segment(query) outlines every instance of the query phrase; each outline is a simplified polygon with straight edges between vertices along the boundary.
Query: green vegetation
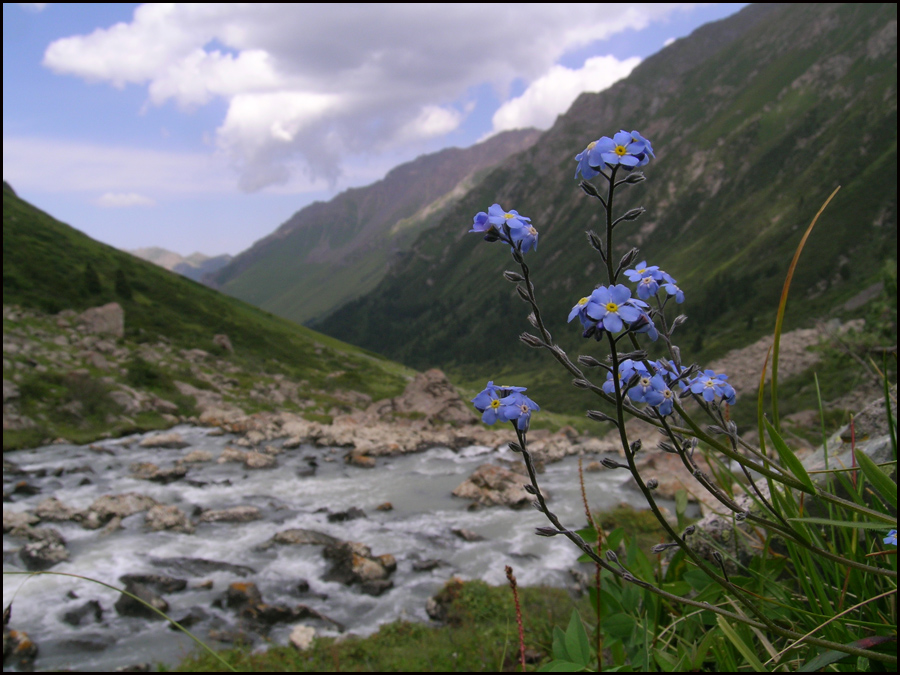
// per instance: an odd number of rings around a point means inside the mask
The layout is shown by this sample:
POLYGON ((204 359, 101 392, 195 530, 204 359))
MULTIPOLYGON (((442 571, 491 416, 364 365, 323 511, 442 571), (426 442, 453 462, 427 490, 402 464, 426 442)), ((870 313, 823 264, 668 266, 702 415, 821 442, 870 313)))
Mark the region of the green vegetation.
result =
MULTIPOLYGON (((374 634, 365 638, 350 636, 344 639, 317 638, 309 651, 299 652, 292 647, 272 647, 264 653, 253 653, 243 647, 219 653, 236 670, 260 672, 316 672, 344 670, 374 672, 460 672, 511 671, 517 669, 519 646, 514 603, 509 586, 492 587, 482 582, 451 579, 435 598, 448 610, 444 625, 414 623, 399 621, 384 625, 374 634)), ((562 589, 538 587, 518 589, 524 621, 525 645, 545 657, 550 650, 553 626, 567 620, 573 608, 587 609, 586 596, 577 603, 562 589)), ((221 671, 221 664, 211 656, 202 653, 185 661, 176 669, 181 672, 221 671)))

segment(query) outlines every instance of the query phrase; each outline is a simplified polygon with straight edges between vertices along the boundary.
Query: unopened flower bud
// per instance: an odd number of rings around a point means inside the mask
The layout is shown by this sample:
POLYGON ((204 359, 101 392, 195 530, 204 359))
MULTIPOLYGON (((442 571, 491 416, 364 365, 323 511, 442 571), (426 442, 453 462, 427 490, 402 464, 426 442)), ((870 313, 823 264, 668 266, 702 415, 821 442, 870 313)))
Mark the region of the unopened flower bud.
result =
POLYGON ((609 469, 628 468, 627 466, 615 461, 610 458, 603 458, 600 463, 605 467, 609 469))
POLYGON ((595 421, 602 422, 615 422, 616 420, 608 415, 600 411, 594 410, 588 410, 586 416, 595 421))
POLYGON ((525 288, 521 285, 517 285, 516 288, 517 292, 521 299, 526 302, 530 302, 530 298, 525 288))
POLYGON ((639 207, 628 211, 622 218, 627 221, 631 221, 635 220, 643 214, 647 210, 643 207, 639 207))
POLYGON ((645 350, 638 350, 622 354, 618 354, 619 361, 621 362, 628 359, 641 361, 647 358, 648 354, 645 350))
POLYGON ((558 535, 559 531, 553 528, 549 527, 538 527, 535 532, 538 536, 547 537, 552 537, 558 535))
POLYGON ((507 270, 503 272, 503 276, 509 281, 515 283, 526 280, 522 275, 513 271, 507 270))
POLYGON ((537 492, 533 485, 529 484, 524 484, 523 486, 526 492, 530 494, 535 495, 537 494, 537 492))
POLYGON ((652 553, 657 554, 661 553, 670 548, 678 547, 679 545, 676 543, 660 543, 652 547, 652 553))
POLYGON ((575 378, 572 383, 576 388, 587 389, 591 386, 589 382, 583 379, 575 378))
POLYGON ((607 550, 606 553, 606 557, 608 561, 614 563, 618 563, 618 558, 616 554, 616 553, 611 550, 607 550))
POLYGON ((594 357, 589 355, 579 355, 577 359, 578 363, 584 366, 589 367, 597 367, 602 365, 601 362, 594 357))
POLYGON ((694 525, 693 525, 686 527, 682 535, 683 539, 694 534, 694 533, 696 529, 694 525))
POLYGON ((517 453, 521 453, 522 449, 518 444, 514 442, 509 442, 508 446, 510 450, 517 453))
POLYGON ((629 266, 639 254, 639 249, 632 247, 621 259, 619 265, 620 270, 625 268, 629 266))
POLYGON ((601 197, 600 193, 594 185, 587 181, 582 181, 580 184, 581 189, 587 194, 594 197, 601 197))
POLYGON ((603 249, 602 241, 598 235, 592 231, 586 233, 591 246, 601 253, 605 261, 605 255, 603 249))
POLYGON ((527 319, 532 326, 537 327, 538 325, 537 319, 535 314, 532 312, 528 315, 527 319))
POLYGON ((677 452, 676 448, 672 444, 668 442, 663 441, 658 444, 658 448, 663 451, 672 454, 676 454, 677 452))
POLYGON ((685 323, 688 319, 687 315, 682 314, 675 317, 673 321, 672 328, 673 329, 685 323))
POLYGON ((659 481, 654 478, 647 481, 646 485, 648 489, 652 490, 656 489, 659 485, 659 481))
POLYGON ((744 521, 750 514, 746 511, 742 512, 739 512, 735 514, 735 519, 740 522, 740 521, 744 521))
POLYGON ((632 453, 636 453, 641 450, 642 446, 642 442, 639 438, 638 440, 636 440, 630 444, 630 448, 632 453))
POLYGON ((529 347, 538 348, 545 346, 544 344, 538 337, 524 331, 519 337, 522 342, 529 347))
POLYGON ((629 184, 636 184, 644 181, 646 178, 643 172, 632 172, 625 177, 625 182, 629 184))

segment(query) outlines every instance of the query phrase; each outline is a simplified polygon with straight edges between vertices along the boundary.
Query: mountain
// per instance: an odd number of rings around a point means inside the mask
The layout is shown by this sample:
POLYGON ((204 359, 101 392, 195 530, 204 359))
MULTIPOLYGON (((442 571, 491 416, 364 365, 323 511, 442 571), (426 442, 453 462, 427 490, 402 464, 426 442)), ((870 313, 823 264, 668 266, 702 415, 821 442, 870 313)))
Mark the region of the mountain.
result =
POLYGON ((303 322, 322 316, 370 290, 383 278, 392 259, 407 248, 420 233, 435 226, 458 199, 471 189, 485 172, 501 163, 509 156, 531 146, 541 133, 536 129, 504 132, 466 149, 452 148, 421 157, 393 169, 381 180, 369 186, 347 190, 326 203, 316 202, 299 211, 270 235, 259 241, 218 272, 207 276, 203 281, 227 293, 294 321, 303 322))
POLYGON ((602 352, 565 321, 570 308, 604 279, 598 254, 586 244, 585 230, 602 228, 598 202, 584 194, 574 179, 575 155, 600 136, 636 128, 652 141, 657 157, 643 168, 648 181, 618 190, 617 211, 646 206, 644 217, 618 226, 614 261, 635 245, 641 248, 639 257, 670 272, 688 295, 680 310, 690 317, 676 335, 688 361, 706 362, 771 332, 785 272, 806 227, 835 186, 842 186, 807 243, 795 275, 786 321, 793 327, 860 303, 846 301, 876 288, 886 264, 896 269, 897 223, 897 9, 895 4, 755 4, 724 20, 704 26, 644 61, 625 79, 599 94, 583 94, 530 149, 508 159, 451 207, 439 225, 422 234, 373 291, 311 326, 420 369, 439 365, 473 388, 491 379, 522 385, 554 409, 584 409, 585 397, 545 352, 523 348, 517 336, 528 327, 525 307, 500 272, 516 267, 504 246, 467 233, 474 214, 496 202, 531 217, 540 234, 539 249, 526 255, 549 331, 570 354, 602 352))
POLYGON ((203 277, 215 273, 230 263, 233 258, 229 253, 217 256, 209 256, 196 252, 186 257, 174 252, 158 247, 148 247, 126 251, 135 256, 187 277, 196 281, 201 281, 203 277))
POLYGON ((104 434, 117 434, 171 424, 194 416, 194 398, 214 396, 225 408, 237 406, 249 414, 261 410, 304 411, 315 420, 352 406, 400 394, 413 373, 398 364, 320 334, 94 240, 22 200, 4 182, 3 195, 4 409, 4 448, 33 446, 58 436, 86 441, 104 434))

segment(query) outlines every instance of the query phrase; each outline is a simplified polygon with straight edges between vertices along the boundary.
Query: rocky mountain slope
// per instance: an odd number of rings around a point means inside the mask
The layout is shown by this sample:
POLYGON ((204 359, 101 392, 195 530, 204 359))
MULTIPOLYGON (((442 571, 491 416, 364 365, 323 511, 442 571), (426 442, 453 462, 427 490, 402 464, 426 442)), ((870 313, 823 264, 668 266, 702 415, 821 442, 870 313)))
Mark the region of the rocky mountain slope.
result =
POLYGON ((404 367, 292 323, 93 240, 18 198, 10 186, 4 184, 3 202, 4 384, 4 448, 27 447, 61 436, 78 441, 162 426, 197 416, 207 407, 238 408, 247 414, 273 408, 307 412, 314 419, 325 419, 337 411, 400 394, 413 373, 404 367))
POLYGON ((220 271, 205 278, 204 282, 225 292, 281 316, 300 322, 323 316, 340 306, 372 289, 383 277, 393 257, 405 250, 420 233, 435 226, 450 207, 475 184, 486 171, 500 164, 509 156, 530 147, 541 134, 536 129, 505 132, 466 149, 451 148, 417 158, 390 171, 385 178, 369 186, 347 190, 327 203, 317 202, 299 211, 270 235, 256 243, 220 271))
POLYGON ((521 383, 559 408, 584 409, 584 395, 570 386, 568 377, 546 354, 517 345, 527 311, 500 272, 515 266, 504 247, 468 233, 474 214, 495 202, 531 217, 540 234, 538 250, 527 256, 545 319, 556 340, 573 355, 591 348, 566 321, 571 306, 603 280, 599 255, 585 243, 585 230, 602 228, 598 203, 579 190, 574 158, 589 142, 622 129, 637 129, 652 140, 657 157, 644 169, 648 181, 619 191, 618 209, 647 208, 644 217, 618 227, 614 260, 636 245, 641 257, 673 274, 688 297, 679 310, 690 318, 678 333, 687 360, 709 361, 770 333, 786 270, 806 226, 836 185, 843 187, 818 222, 797 268, 787 315, 788 328, 807 325, 820 316, 850 319, 867 311, 854 298, 872 297, 886 267, 896 270, 897 207, 896 194, 896 4, 756 4, 727 19, 703 27, 642 63, 629 77, 600 94, 583 94, 536 144, 492 172, 450 210, 440 225, 423 234, 374 291, 312 326, 418 368, 441 366, 472 387, 491 379, 521 383))

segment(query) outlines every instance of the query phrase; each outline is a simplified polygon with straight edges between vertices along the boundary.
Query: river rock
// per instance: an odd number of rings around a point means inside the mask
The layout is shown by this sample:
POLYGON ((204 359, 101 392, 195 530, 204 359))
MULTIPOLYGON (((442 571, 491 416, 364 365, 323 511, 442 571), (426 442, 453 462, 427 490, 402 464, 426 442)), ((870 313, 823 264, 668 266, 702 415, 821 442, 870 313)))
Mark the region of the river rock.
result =
POLYGON ((41 501, 35 509, 35 515, 39 517, 42 521, 68 521, 76 519, 80 517, 81 513, 75 509, 66 505, 55 497, 50 497, 41 501))
POLYGON ((169 530, 186 533, 194 533, 194 527, 186 514, 176 506, 156 504, 148 510, 145 516, 145 522, 149 529, 154 531, 169 530))
POLYGON ((325 558, 331 562, 331 567, 324 577, 325 581, 335 581, 348 585, 386 579, 396 570, 396 561, 392 555, 372 556, 370 548, 362 543, 354 542, 342 542, 338 544, 326 546, 323 552, 325 558))
POLYGON ((3 534, 7 533, 17 528, 28 526, 38 523, 41 519, 36 515, 28 511, 16 512, 10 511, 3 509, 3 534))
POLYGON ((255 451, 251 451, 246 454, 244 461, 245 466, 250 469, 258 469, 271 468, 276 466, 277 462, 276 458, 268 454, 262 453, 255 451))
POLYGON ((178 449, 190 446, 190 444, 184 440, 181 434, 174 432, 157 434, 143 439, 138 445, 143 448, 159 448, 178 449))
POLYGON ((225 509, 204 511, 200 516, 198 522, 247 522, 257 520, 262 517, 261 511, 257 507, 251 506, 238 506, 225 509))
POLYGON ((125 584, 137 583, 145 586, 156 593, 167 594, 181 591, 185 589, 187 585, 187 580, 157 574, 127 574, 119 577, 119 581, 125 584))
POLYGON ((340 544, 340 540, 327 534, 312 530, 308 530, 295 528, 283 531, 278 533, 259 548, 263 549, 268 548, 275 544, 306 545, 314 545, 327 546, 340 544))
POLYGON ((306 651, 311 647, 316 635, 316 631, 313 627, 301 624, 298 624, 292 628, 289 638, 290 644, 300 651, 306 651))
POLYGON ((213 456, 211 452, 205 450, 195 449, 190 452, 181 459, 182 462, 186 464, 207 462, 212 460, 213 456))
POLYGON ((91 599, 77 608, 65 612, 63 616, 63 621, 72 626, 78 626, 82 624, 98 623, 102 620, 103 610, 99 602, 91 599))
MULTIPOLYGON (((155 620, 164 620, 164 617, 149 608, 141 602, 122 593, 114 605, 118 615, 155 620)), ((145 585, 134 581, 128 581, 125 586, 125 590, 161 612, 168 612, 169 604, 159 595, 155 593, 145 585)))
POLYGON ((246 606, 256 607, 262 603, 262 596, 256 584, 251 582, 232 582, 226 591, 225 602, 226 606, 233 609, 240 609, 246 606))
POLYGON ((469 478, 452 491, 453 496, 471 499, 482 505, 502 505, 516 509, 524 507, 531 503, 533 498, 523 487, 529 482, 526 476, 516 473, 502 467, 490 464, 483 464, 477 468, 469 478))
POLYGON ((149 462, 138 463, 132 464, 130 468, 133 476, 137 478, 165 484, 173 482, 182 478, 186 475, 187 470, 183 465, 179 464, 166 468, 161 468, 154 464, 149 462))
POLYGON ((89 309, 79 315, 76 320, 76 324, 86 333, 93 334, 110 335, 117 338, 124 338, 124 311, 118 303, 114 302, 102 306, 89 309))
POLYGON ((153 498, 137 493, 124 493, 119 495, 105 495, 94 501, 84 514, 82 524, 85 528, 94 529, 99 528, 114 518, 124 518, 139 512, 147 510, 158 503, 153 498))
POLYGON ((342 522, 367 517, 364 511, 357 507, 351 507, 345 511, 329 514, 327 517, 328 522, 342 522))
POLYGON ((3 660, 4 670, 8 667, 17 669, 26 672, 33 670, 34 661, 38 653, 38 648, 26 632, 9 629, 4 624, 3 633, 3 660))
POLYGON ((44 570, 69 559, 69 553, 65 546, 65 541, 57 530, 50 528, 34 528, 28 526, 12 531, 12 536, 23 536, 31 540, 19 552, 20 558, 28 569, 33 571, 44 570))

